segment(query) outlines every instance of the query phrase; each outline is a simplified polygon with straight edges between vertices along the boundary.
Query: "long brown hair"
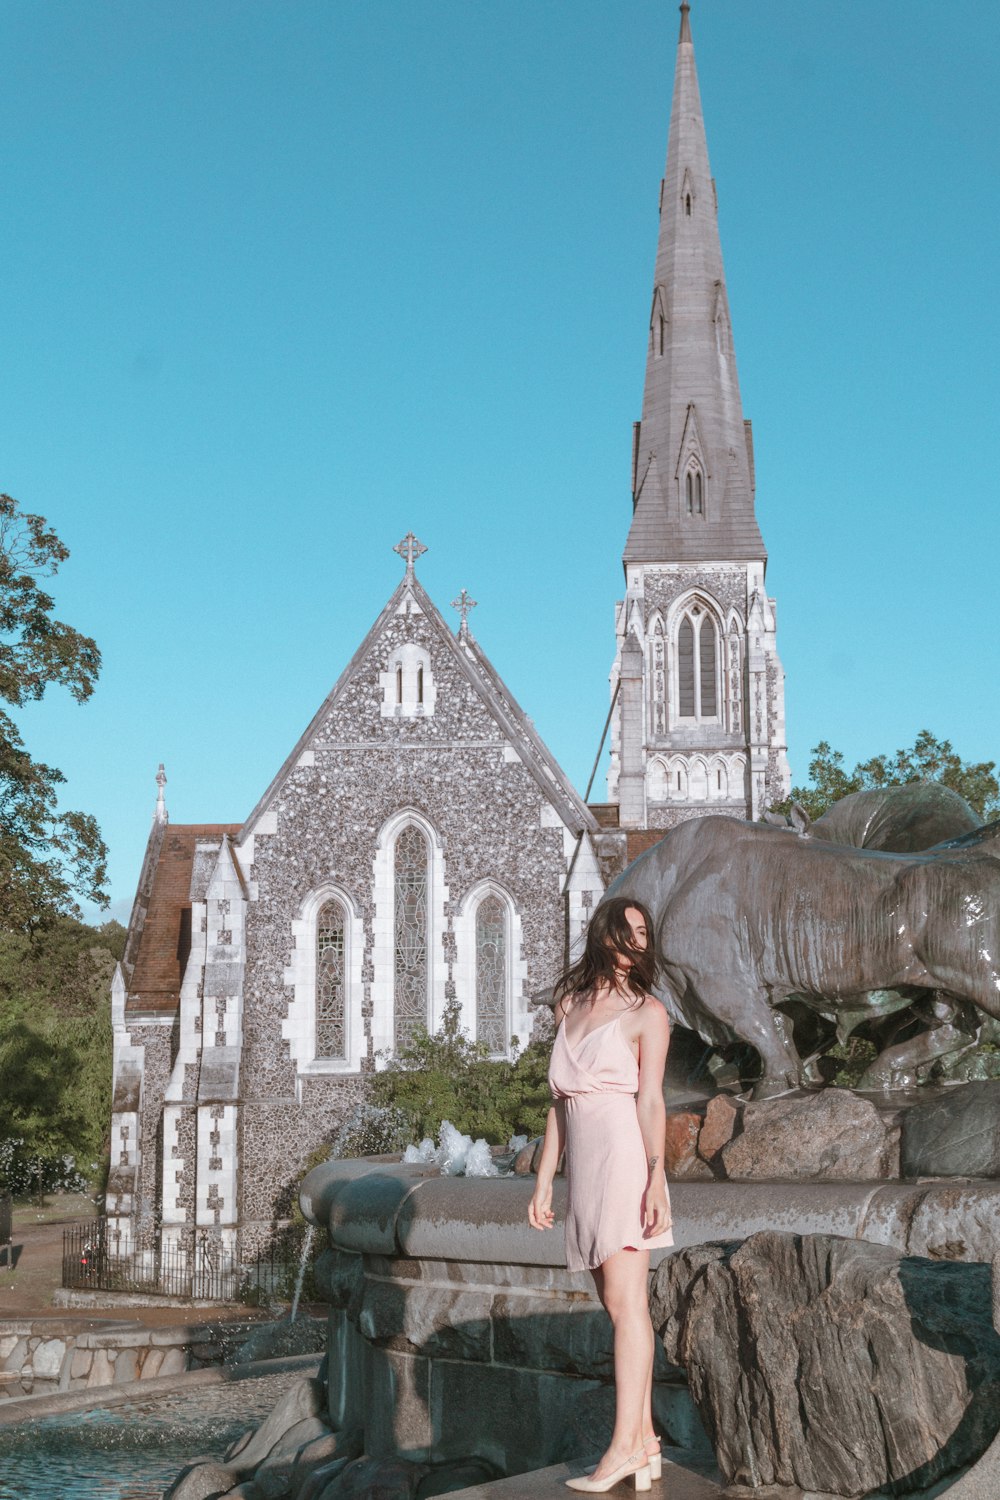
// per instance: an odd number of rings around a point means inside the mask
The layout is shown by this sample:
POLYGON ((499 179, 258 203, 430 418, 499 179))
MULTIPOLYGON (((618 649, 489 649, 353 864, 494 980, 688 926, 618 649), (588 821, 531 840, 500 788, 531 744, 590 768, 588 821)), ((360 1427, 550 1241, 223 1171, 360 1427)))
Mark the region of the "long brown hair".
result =
POLYGON ((632 960, 626 983, 641 1001, 652 994, 659 967, 652 917, 644 904, 632 898, 615 897, 600 903, 588 925, 583 953, 561 976, 553 989, 556 1002, 568 996, 591 991, 602 981, 616 987, 615 962, 619 954, 632 960), (626 914, 627 910, 635 910, 642 916, 647 932, 647 948, 641 949, 635 945, 626 914))

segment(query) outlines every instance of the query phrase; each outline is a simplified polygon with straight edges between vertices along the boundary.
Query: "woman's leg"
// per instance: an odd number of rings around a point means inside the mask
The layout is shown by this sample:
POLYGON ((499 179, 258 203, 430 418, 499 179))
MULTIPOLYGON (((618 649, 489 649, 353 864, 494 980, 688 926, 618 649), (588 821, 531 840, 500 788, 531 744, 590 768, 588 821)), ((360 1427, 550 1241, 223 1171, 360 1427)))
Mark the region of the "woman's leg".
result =
POLYGON ((648 1277, 649 1251, 622 1250, 610 1257, 593 1274, 598 1293, 611 1318, 614 1330, 614 1359, 616 1394, 616 1415, 611 1444, 595 1470, 595 1477, 602 1477, 621 1464, 632 1454, 643 1451, 643 1431, 651 1432, 650 1407, 653 1337, 648 1308, 648 1277))

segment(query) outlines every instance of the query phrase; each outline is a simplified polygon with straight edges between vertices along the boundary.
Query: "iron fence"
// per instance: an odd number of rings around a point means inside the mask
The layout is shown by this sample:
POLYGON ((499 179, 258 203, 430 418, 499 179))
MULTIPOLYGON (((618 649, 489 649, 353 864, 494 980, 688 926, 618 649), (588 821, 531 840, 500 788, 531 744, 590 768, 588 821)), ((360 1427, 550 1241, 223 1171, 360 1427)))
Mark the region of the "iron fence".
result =
POLYGON ((215 1301, 243 1301, 254 1303, 289 1299, 300 1265, 288 1245, 276 1245, 240 1265, 209 1232, 200 1232, 192 1246, 163 1241, 160 1235, 150 1248, 137 1248, 101 1218, 67 1227, 63 1233, 62 1284, 64 1288, 127 1293, 215 1301))

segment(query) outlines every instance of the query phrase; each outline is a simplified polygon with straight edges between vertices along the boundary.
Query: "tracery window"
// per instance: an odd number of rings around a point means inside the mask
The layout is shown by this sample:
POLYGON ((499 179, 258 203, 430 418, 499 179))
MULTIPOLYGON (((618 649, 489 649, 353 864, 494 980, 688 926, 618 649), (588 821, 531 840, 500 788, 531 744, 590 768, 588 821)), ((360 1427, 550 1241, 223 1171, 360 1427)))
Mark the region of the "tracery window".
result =
POLYGON ((704 492, 702 470, 698 467, 692 467, 687 470, 685 478, 685 488, 687 511, 688 515, 704 515, 704 492))
POLYGON ((677 628, 677 711, 680 719, 714 720, 720 716, 719 706, 716 626, 712 618, 703 607, 696 603, 683 616, 677 628))
POLYGON ((492 1054, 505 1053, 507 1042, 507 918, 504 904, 496 895, 487 895, 477 906, 475 931, 477 1040, 486 1045, 492 1054))
POLYGON ((317 916, 316 933, 316 989, 315 1056, 322 1059, 342 1059, 346 1057, 345 1014, 346 969, 345 912, 339 901, 331 900, 324 904, 317 916))
POLYGON ((408 824, 397 837, 394 854, 394 1035, 396 1048, 406 1045, 420 1028, 426 1028, 428 1021, 428 850, 425 836, 415 824, 408 824))

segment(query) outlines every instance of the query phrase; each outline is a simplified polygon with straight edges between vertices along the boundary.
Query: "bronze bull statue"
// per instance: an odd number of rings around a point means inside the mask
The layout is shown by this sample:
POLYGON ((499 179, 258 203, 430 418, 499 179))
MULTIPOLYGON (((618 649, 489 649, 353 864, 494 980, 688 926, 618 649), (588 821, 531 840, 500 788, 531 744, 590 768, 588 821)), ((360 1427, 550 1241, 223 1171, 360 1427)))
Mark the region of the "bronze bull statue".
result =
POLYGON ((641 899, 652 912, 665 968, 659 993, 671 1017, 719 1044, 736 1037, 753 1046, 762 1060, 758 1095, 778 1093, 806 1081, 787 1018, 773 1008, 795 995, 822 1009, 863 1014, 870 997, 887 991, 928 990, 1000 1018, 1000 821, 919 853, 894 853, 835 844, 802 831, 711 816, 681 824, 626 869, 606 894, 641 899))

